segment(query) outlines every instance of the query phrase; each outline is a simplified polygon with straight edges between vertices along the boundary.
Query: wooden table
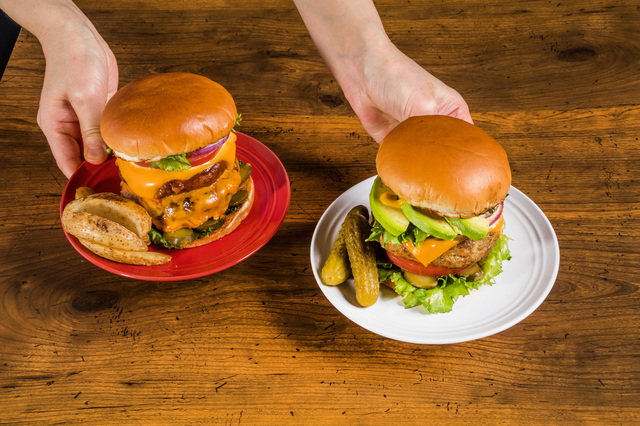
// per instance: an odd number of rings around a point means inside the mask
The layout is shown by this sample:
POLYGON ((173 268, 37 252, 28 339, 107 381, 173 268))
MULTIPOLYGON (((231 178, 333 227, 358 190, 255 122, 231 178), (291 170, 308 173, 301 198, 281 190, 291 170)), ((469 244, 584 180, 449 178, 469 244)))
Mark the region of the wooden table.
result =
POLYGON ((37 39, 23 30, 0 86, 0 397, 2 422, 180 423, 412 423, 563 423, 626 424, 640 421, 640 77, 640 12, 635 1, 587 2, 376 1, 390 38, 405 52, 466 97, 475 122, 503 144, 512 163, 513 183, 543 209, 558 235, 561 257, 559 276, 545 302, 521 323, 490 337, 453 345, 418 345, 391 340, 369 332, 342 316, 322 294, 312 274, 308 250, 315 225, 328 205, 349 187, 374 174, 376 145, 363 129, 319 56, 291 1, 77 1, 119 58, 121 85, 153 72, 188 71, 211 76, 229 89, 244 117, 241 130, 261 141, 280 157, 290 176, 292 195, 288 216, 272 240, 252 257, 218 274, 177 283, 130 280, 101 270, 79 256, 62 234, 58 206, 66 180, 57 167, 35 120, 45 64, 37 39))

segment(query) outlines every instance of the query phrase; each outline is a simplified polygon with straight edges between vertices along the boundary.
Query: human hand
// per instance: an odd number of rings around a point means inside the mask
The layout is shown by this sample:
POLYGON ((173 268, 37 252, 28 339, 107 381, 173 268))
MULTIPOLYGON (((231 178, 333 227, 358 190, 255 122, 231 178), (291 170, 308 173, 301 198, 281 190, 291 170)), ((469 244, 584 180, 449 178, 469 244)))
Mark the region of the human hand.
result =
POLYGON ((351 106, 360 119, 365 129, 376 141, 381 142, 388 132, 398 124, 411 116, 435 114, 448 115, 472 122, 468 107, 460 94, 429 73, 399 50, 388 38, 372 0, 324 0, 320 2, 313 0, 294 0, 300 14, 325 62, 337 80, 351 106))
POLYGON ((472 122, 468 106, 460 94, 429 73, 405 55, 389 42, 386 49, 380 49, 365 56, 361 59, 364 70, 363 77, 354 79, 344 78, 342 84, 342 89, 353 110, 360 119, 364 128, 377 142, 381 142, 388 133, 401 122, 412 116, 438 114, 451 116, 472 122))
POLYGON ((79 20, 71 20, 52 31, 48 31, 39 36, 46 59, 45 75, 37 119, 40 127, 46 137, 58 166, 68 179, 80 165, 83 158, 92 163, 99 164, 107 158, 106 148, 100 133, 100 119, 107 101, 116 92, 118 84, 118 71, 115 57, 111 50, 89 21, 82 15, 79 20))

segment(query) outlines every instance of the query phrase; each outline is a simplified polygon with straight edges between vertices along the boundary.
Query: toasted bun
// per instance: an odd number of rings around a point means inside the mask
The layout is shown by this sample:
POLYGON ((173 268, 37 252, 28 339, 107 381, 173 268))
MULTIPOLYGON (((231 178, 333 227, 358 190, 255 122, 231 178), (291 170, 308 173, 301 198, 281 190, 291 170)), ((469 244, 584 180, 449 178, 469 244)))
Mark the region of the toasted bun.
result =
POLYGON ((219 84, 203 76, 187 73, 165 73, 152 75, 125 85, 107 103, 101 121, 101 133, 106 144, 113 149, 115 154, 129 161, 142 161, 157 160, 171 155, 187 153, 203 147, 222 138, 230 132, 235 123, 237 112, 235 104, 230 94, 219 84))
POLYGON ((423 208, 447 217, 470 217, 484 212, 502 201, 506 196, 511 184, 511 172, 506 152, 492 137, 478 127, 460 119, 438 115, 410 117, 392 130, 381 143, 376 160, 377 171, 383 183, 411 205, 423 208))
POLYGON ((197 239, 190 244, 183 247, 184 248, 192 248, 207 244, 223 237, 227 235, 237 228, 242 221, 246 218, 250 211, 254 201, 255 195, 254 185, 252 177, 249 177, 242 188, 248 191, 247 197, 239 209, 227 216, 223 225, 212 233, 205 237, 197 239))

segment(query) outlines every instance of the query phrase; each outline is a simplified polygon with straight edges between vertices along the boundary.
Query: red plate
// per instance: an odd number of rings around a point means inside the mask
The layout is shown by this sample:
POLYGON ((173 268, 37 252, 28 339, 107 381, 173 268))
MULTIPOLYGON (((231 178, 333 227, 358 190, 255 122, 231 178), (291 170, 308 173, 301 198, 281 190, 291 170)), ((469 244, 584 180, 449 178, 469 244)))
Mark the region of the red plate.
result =
MULTIPOLYGON (((99 257, 85 247, 74 237, 65 233, 73 247, 84 257, 96 266, 118 275, 143 280, 166 281, 190 279, 212 274, 233 266, 255 253, 269 241, 284 220, 290 201, 290 184, 286 171, 277 156, 260 142, 237 131, 237 158, 252 165, 252 175, 255 187, 255 200, 249 214, 233 232, 219 240, 199 247, 183 250, 166 250, 153 247, 149 250, 165 252, 172 256, 171 263, 155 266, 141 266, 122 264, 99 257)), ((75 198, 75 192, 78 187, 85 186, 93 188, 95 192, 120 192, 120 180, 114 158, 100 165, 94 165, 84 162, 67 183, 61 199, 60 215, 66 205, 75 198)))

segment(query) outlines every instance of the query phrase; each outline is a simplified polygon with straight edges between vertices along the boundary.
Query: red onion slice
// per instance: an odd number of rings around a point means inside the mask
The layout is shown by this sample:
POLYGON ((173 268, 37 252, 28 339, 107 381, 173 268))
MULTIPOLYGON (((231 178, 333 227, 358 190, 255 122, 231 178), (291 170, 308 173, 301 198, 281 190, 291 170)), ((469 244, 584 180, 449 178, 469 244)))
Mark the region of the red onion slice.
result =
POLYGON ((205 155, 217 149, 225 143, 229 137, 229 134, 228 134, 216 142, 210 144, 204 147, 186 154, 188 158, 189 157, 204 155, 205 155))
POLYGON ((502 214, 503 207, 503 203, 499 203, 499 204, 495 206, 492 213, 491 214, 488 210, 483 216, 489 220, 490 224, 490 226, 494 224, 500 217, 502 214))

